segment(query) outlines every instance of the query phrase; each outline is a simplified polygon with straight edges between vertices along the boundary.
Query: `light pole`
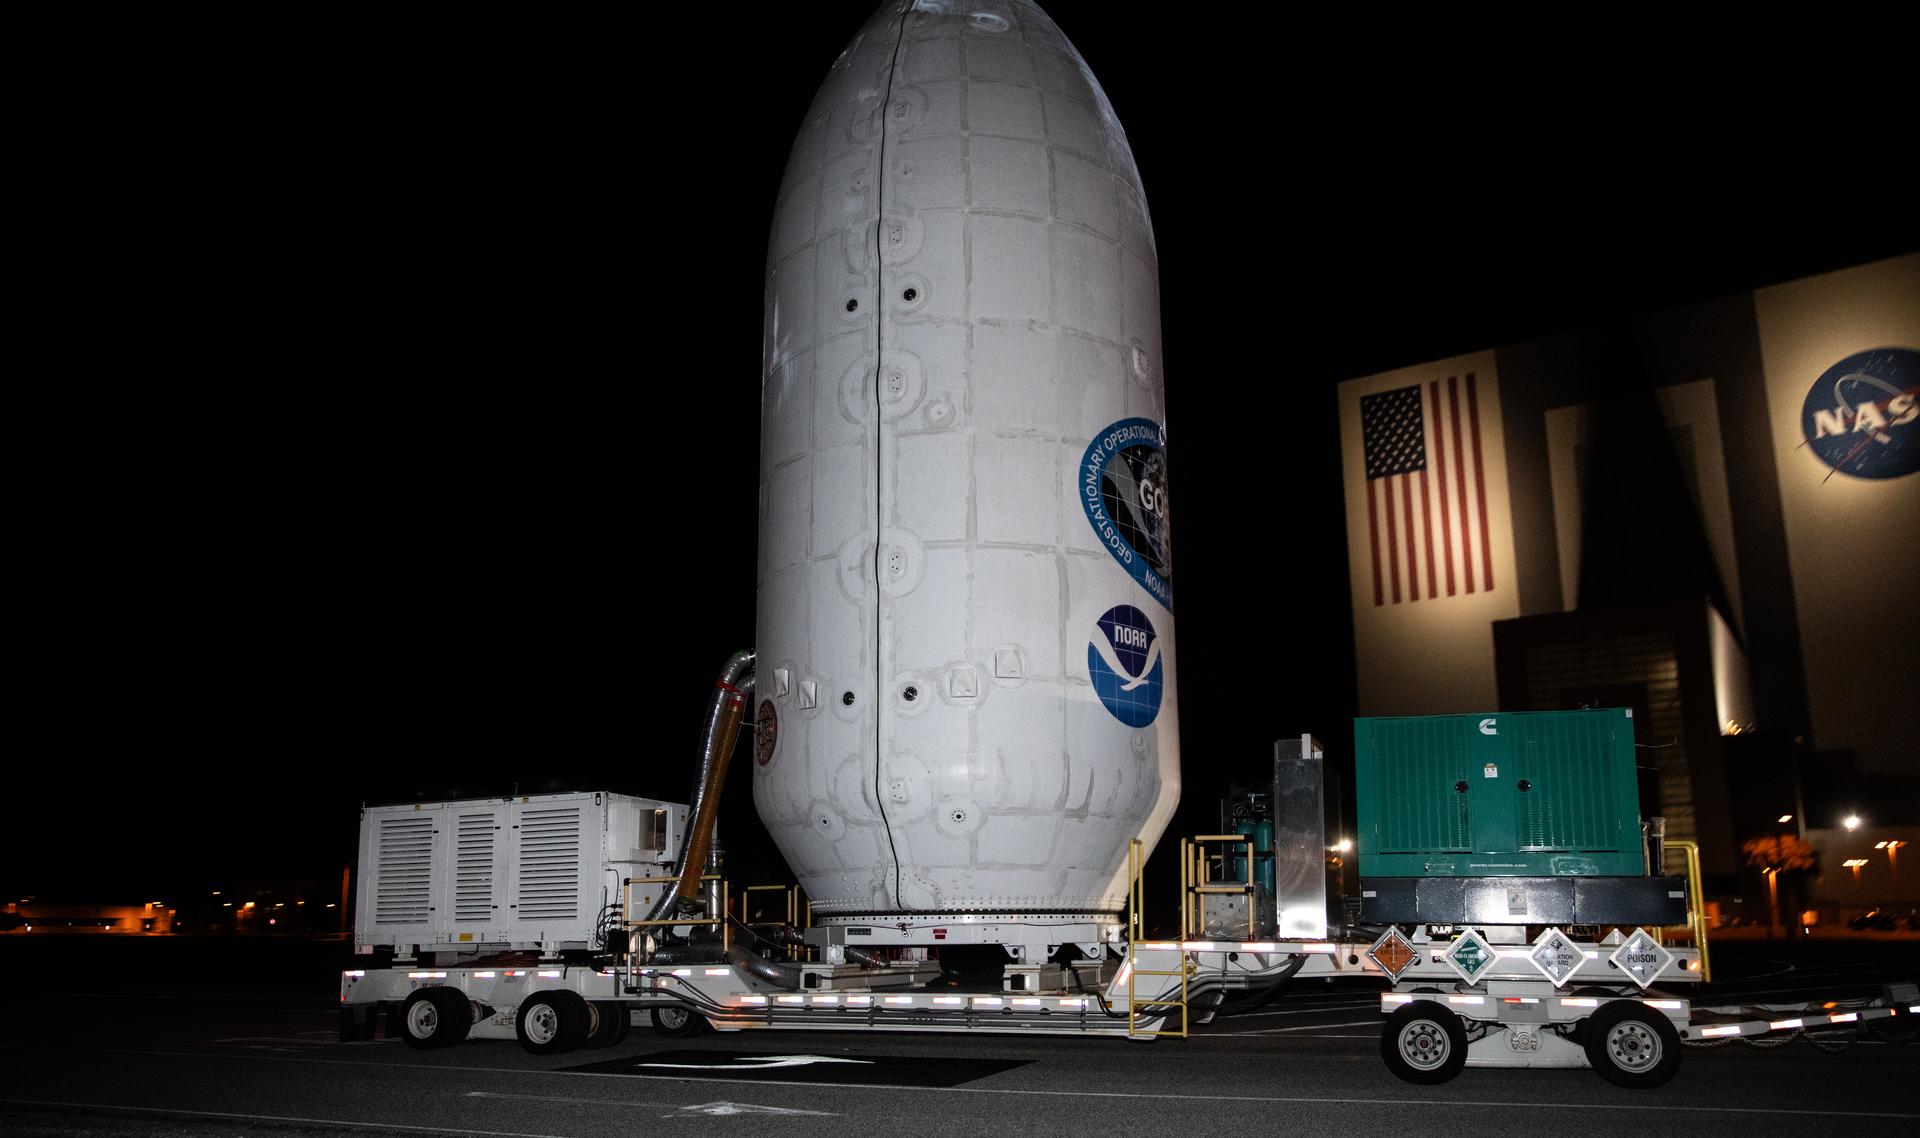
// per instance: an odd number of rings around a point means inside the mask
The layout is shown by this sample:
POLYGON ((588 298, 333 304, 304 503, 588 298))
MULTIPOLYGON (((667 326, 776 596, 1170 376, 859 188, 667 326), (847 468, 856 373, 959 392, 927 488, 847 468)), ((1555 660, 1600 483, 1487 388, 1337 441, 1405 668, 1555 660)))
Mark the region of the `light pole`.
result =
POLYGON ((1776 929, 1779 924, 1777 889, 1777 877, 1780 867, 1772 866, 1765 869, 1769 890, 1769 939, 1773 939, 1777 934, 1776 929))
POLYGON ((1890 840, 1876 843, 1874 849, 1885 849, 1889 859, 1890 885, 1890 903, 1897 904, 1899 900, 1899 896, 1897 880, 1897 850, 1907 844, 1904 840, 1890 840))

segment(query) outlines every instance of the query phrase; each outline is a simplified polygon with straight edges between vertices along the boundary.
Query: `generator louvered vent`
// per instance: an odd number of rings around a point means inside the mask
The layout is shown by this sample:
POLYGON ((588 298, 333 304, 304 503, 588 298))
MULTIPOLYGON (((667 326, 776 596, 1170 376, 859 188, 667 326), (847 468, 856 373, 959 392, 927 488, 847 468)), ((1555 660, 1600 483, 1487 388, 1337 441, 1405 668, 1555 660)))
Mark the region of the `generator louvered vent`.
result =
POLYGON ((518 919, 576 918, 579 907, 581 843, 581 810, 577 807, 527 809, 520 814, 518 837, 519 844, 517 906, 518 919))
POLYGON ((1515 777, 1527 779, 1531 787, 1519 796, 1519 848, 1530 851, 1601 851, 1615 848, 1613 817, 1618 804, 1613 802, 1613 785, 1609 776, 1615 733, 1625 728, 1622 720, 1609 716, 1585 715, 1543 717, 1517 716, 1507 719, 1516 758, 1515 777))
POLYGON ((422 924, 429 921, 433 865, 434 817, 423 814, 379 819, 376 886, 374 902, 374 920, 377 925, 399 925, 422 924))
POLYGON ((460 814, 457 819, 454 900, 455 920, 461 922, 487 921, 493 917, 496 874, 495 842, 497 821, 493 812, 460 814))
POLYGON ((1457 792, 1456 785, 1466 779, 1466 745, 1457 723, 1448 720, 1386 719, 1374 723, 1370 761, 1378 775, 1383 809, 1381 813, 1383 853, 1408 853, 1464 851, 1471 849, 1466 794, 1457 792))

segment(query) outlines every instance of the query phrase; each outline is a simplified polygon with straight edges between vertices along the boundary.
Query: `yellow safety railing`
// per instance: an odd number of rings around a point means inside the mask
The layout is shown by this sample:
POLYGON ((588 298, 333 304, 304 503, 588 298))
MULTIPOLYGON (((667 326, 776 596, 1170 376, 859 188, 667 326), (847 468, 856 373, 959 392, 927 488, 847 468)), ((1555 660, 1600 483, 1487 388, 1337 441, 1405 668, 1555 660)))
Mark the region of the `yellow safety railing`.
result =
MULTIPOLYGON (((632 919, 632 887, 637 885, 679 883, 681 877, 671 876, 626 879, 622 891, 622 926, 635 929, 665 926, 717 925, 722 933, 723 949, 730 949, 730 930, 725 912, 707 914, 703 916, 685 916, 646 920, 632 919)), ((703 882, 719 882, 719 895, 724 899, 728 896, 727 881, 719 875, 709 874, 698 878, 703 882)))
POLYGON ((1700 957, 1700 974, 1703 981, 1711 981, 1707 917, 1698 846, 1694 841, 1668 840, 1664 843, 1668 850, 1678 849, 1684 853, 1687 867, 1688 919, 1687 927, 1700 957))
POLYGON ((1182 881, 1182 913, 1181 936, 1183 941, 1193 939, 1196 931, 1204 932, 1204 897, 1215 894, 1242 894, 1246 901, 1247 940, 1255 937, 1253 862, 1253 840, 1248 835, 1200 835, 1181 841, 1182 881), (1244 857, 1231 854, 1231 863, 1245 868, 1245 878, 1227 881, 1225 869, 1230 856, 1225 850, 1209 852, 1206 846, 1215 843, 1228 843, 1246 846, 1244 857), (1211 863, 1214 859, 1222 863, 1221 878, 1212 877, 1211 863), (1200 907, 1196 918, 1196 902, 1200 907))
MULTIPOLYGON (((806 905, 807 927, 800 924, 801 905, 799 885, 756 885, 744 887, 739 896, 739 920, 744 924, 752 923, 749 905, 751 894, 757 893, 776 892, 784 894, 784 924, 792 928, 810 927, 811 909, 810 902, 806 905)), ((804 951, 800 946, 787 945, 783 951, 788 960, 798 960, 804 951)))
MULTIPOLYGON (((1130 1037, 1161 1036, 1187 1037, 1188 1031, 1188 983, 1190 972, 1185 951, 1178 953, 1179 967, 1174 970, 1143 970, 1138 967, 1137 947, 1145 932, 1143 871, 1145 858, 1142 843, 1136 838, 1129 841, 1129 873, 1130 879, 1128 924, 1129 936, 1127 961, 1128 1033, 1130 1037), (1142 976, 1179 977, 1180 993, 1178 1001, 1168 998, 1142 999, 1137 995, 1136 980, 1142 976), (1169 1029, 1141 1030, 1141 1007, 1154 1008, 1180 1008, 1181 1022, 1178 1031, 1169 1029)), ((1158 1017, 1163 1022, 1167 1015, 1158 1017)))

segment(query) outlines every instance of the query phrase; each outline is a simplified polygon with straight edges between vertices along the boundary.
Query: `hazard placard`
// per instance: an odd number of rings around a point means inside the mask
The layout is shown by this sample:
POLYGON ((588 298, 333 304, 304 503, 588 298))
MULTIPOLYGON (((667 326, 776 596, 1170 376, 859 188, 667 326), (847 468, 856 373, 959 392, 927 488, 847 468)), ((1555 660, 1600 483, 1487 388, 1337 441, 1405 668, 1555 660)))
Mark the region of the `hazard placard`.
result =
POLYGON ((1373 943, 1367 954, 1389 978, 1397 982, 1402 974, 1419 959, 1419 954, 1397 927, 1393 926, 1373 943))
POLYGON ((1624 941, 1609 958, 1612 963, 1643 989, 1651 985, 1673 960, 1675 956, 1642 928, 1636 928, 1633 934, 1624 941))
POLYGON ((1585 961, 1584 950, 1557 928, 1549 928, 1537 938, 1529 955, 1529 960, 1557 987, 1563 986, 1585 961))
POLYGON ((1497 963, 1497 954, 1490 944, 1473 929, 1465 929, 1452 943, 1443 958, 1469 985, 1476 984, 1497 963))

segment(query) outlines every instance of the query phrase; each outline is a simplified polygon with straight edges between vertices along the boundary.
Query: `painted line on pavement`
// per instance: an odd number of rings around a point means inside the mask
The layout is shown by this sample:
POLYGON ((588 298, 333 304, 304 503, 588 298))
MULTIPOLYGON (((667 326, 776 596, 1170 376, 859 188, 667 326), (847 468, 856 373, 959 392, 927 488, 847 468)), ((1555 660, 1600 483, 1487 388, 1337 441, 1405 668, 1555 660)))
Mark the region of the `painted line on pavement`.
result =
POLYGON ((475 1136, 479 1138, 561 1138, 561 1136, 441 1127, 427 1127, 389 1123, 303 1117, 188 1110, 171 1108, 109 1104, 7 1099, 0 1099, 0 1104, 14 1106, 90 1110, 203 1118, 335 1126, 345 1128, 416 1133, 475 1136))

